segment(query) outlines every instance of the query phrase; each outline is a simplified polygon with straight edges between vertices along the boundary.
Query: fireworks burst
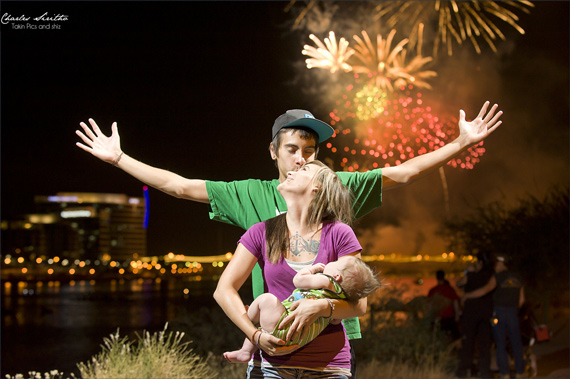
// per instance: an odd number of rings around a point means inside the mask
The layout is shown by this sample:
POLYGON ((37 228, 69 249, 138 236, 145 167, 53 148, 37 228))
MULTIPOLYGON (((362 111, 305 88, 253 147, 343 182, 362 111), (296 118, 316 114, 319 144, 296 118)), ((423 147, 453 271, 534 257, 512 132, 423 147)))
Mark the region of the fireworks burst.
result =
POLYGON ((448 55, 452 55, 454 41, 459 45, 468 40, 471 42, 476 52, 480 54, 481 50, 478 40, 482 39, 496 54, 497 50, 495 43, 498 39, 505 40, 504 34, 492 18, 497 18, 511 26, 521 34, 525 33, 523 28, 518 24, 519 18, 514 10, 530 13, 529 8, 535 6, 529 1, 455 1, 388 1, 378 2, 375 9, 376 20, 382 20, 389 28, 411 26, 409 33, 411 46, 417 42, 416 38, 421 24, 426 24, 437 20, 437 29, 435 36, 432 56, 436 56, 441 44, 446 47, 448 55))
MULTIPOLYGON (((332 140, 325 145, 335 156, 335 161, 340 162, 340 166, 343 170, 354 171, 365 169, 398 165, 406 160, 440 148, 458 136, 457 119, 453 117, 436 115, 430 106, 425 106, 421 93, 414 90, 413 86, 409 86, 391 99, 387 100, 383 112, 376 117, 364 122, 359 119, 355 111, 357 106, 347 99, 354 97, 351 93, 353 88, 347 88, 347 95, 330 114, 332 126, 338 125, 332 140), (342 129, 338 123, 342 119, 342 129)), ((447 163, 453 167, 472 169, 485 151, 481 142, 447 163)))
POLYGON ((329 69, 331 73, 333 73, 340 69, 346 72, 352 71, 352 67, 348 64, 346 62, 355 51, 349 47, 349 43, 342 37, 337 44, 335 33, 332 31, 329 32, 329 37, 324 39, 324 45, 313 33, 308 37, 316 44, 318 48, 308 45, 304 46, 303 54, 312 57, 306 60, 306 64, 309 69, 315 67, 329 69))
POLYGON ((432 57, 421 57, 421 41, 418 45, 418 54, 408 62, 406 58, 407 54, 406 45, 409 39, 403 39, 392 49, 392 43, 397 30, 393 29, 385 40, 381 35, 377 35, 375 46, 366 31, 362 31, 362 37, 355 35, 356 44, 354 49, 350 48, 348 42, 342 37, 337 44, 334 32, 329 32, 329 37, 322 42, 311 33, 310 37, 318 47, 305 45, 302 54, 312 57, 306 60, 306 64, 309 69, 315 67, 329 69, 332 74, 340 69, 346 72, 352 72, 365 75, 373 82, 384 91, 392 91, 396 88, 412 84, 420 88, 431 88, 426 79, 436 76, 435 71, 423 70, 424 66, 432 60, 432 57), (359 60, 360 65, 352 65, 347 61, 352 57, 359 60))
MULTIPOLYGON (((420 88, 430 88, 432 87, 424 80, 436 76, 435 71, 423 71, 423 66, 430 62, 432 57, 421 57, 421 42, 418 46, 417 54, 413 59, 406 63, 406 57, 407 53, 406 46, 408 39, 402 39, 392 50, 392 44, 396 30, 392 29, 385 40, 380 34, 377 37, 376 47, 374 47, 366 31, 362 31, 362 38, 356 35, 354 37, 356 43, 354 57, 360 60, 363 64, 358 66, 353 65, 353 72, 361 74, 365 74, 376 79, 376 84, 385 90, 393 91, 396 88, 412 84, 420 88)), ((422 32, 422 27, 420 26, 420 35, 422 32)))
MULTIPOLYGON (((292 28, 296 30, 299 26, 301 22, 310 12, 312 10, 316 3, 316 1, 309 1, 299 13, 295 19, 292 28)), ((285 12, 289 12, 295 4, 297 0, 291 0, 285 8, 284 10, 285 12)))
POLYGON ((355 108, 355 114, 358 119, 364 121, 375 118, 383 113, 387 104, 387 93, 379 89, 376 85, 366 84, 360 90, 356 92, 353 101, 355 108))
POLYGON ((335 125, 337 122, 354 120, 359 123, 366 122, 382 115, 388 103, 388 93, 382 90, 373 83, 369 83, 367 76, 361 77, 356 73, 353 77, 354 83, 347 85, 342 96, 342 100, 336 101, 337 109, 331 114, 331 125, 335 125))

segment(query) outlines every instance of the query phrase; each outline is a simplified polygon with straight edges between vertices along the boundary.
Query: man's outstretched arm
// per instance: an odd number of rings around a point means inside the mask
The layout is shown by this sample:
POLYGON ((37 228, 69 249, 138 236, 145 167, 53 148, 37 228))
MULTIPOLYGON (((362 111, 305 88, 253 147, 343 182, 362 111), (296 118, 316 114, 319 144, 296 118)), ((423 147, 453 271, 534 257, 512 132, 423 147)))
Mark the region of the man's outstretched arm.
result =
POLYGON ((460 134, 455 140, 432 152, 415 157, 397 166, 382 168, 383 183, 383 189, 409 183, 439 167, 446 163, 467 149, 483 140, 501 125, 502 121, 499 121, 502 111, 495 113, 498 107, 496 103, 487 113, 487 109, 490 103, 487 100, 484 104, 476 118, 468 123, 465 119, 465 112, 460 109, 460 118, 459 122, 460 134))
POLYGON ((96 157, 121 169, 142 182, 152 187, 175 197, 205 203, 209 203, 205 181, 197 179, 188 179, 169 171, 150 166, 127 155, 121 150, 120 139, 116 122, 112 124, 112 135, 108 137, 102 133, 94 120, 89 119, 91 128, 82 122, 80 124, 83 129, 83 133, 77 129, 76 134, 81 138, 84 143, 77 142, 76 145, 80 148, 90 153, 96 157))

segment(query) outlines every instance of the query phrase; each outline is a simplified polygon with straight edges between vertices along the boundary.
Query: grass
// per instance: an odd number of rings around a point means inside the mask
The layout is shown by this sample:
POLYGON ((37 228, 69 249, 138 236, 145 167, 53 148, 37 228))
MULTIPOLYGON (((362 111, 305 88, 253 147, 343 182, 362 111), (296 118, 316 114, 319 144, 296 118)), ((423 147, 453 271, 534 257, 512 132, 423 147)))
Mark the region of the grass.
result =
POLYGON ((189 347, 189 343, 182 343, 183 333, 166 332, 168 323, 162 331, 151 334, 145 331, 142 337, 139 335, 136 343, 129 341, 127 337, 120 337, 119 331, 104 340, 103 350, 89 361, 77 364, 82 378, 103 379, 111 378, 116 379, 128 378, 153 379, 179 379, 183 378, 198 379, 216 378, 215 371, 208 365, 207 360, 194 353, 189 347))

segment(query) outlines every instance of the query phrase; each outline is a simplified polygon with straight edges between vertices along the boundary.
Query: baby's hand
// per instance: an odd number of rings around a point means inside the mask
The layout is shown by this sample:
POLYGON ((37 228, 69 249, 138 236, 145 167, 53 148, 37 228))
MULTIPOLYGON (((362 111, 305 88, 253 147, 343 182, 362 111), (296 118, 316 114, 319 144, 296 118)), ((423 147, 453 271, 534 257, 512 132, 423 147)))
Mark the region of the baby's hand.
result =
POLYGON ((313 265, 311 270, 313 274, 316 273, 323 272, 325 267, 326 266, 322 263, 318 263, 314 265, 313 265))

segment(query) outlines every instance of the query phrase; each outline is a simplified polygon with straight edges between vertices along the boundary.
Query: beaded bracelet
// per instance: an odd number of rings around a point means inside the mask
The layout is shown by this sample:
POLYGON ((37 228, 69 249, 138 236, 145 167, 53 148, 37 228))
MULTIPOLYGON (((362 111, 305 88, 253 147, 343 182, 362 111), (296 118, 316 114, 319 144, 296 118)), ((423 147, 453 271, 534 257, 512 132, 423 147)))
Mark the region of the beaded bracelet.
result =
POLYGON ((329 304, 331 308, 330 315, 326 318, 332 318, 335 307, 333 303, 330 299, 325 299, 329 304))

